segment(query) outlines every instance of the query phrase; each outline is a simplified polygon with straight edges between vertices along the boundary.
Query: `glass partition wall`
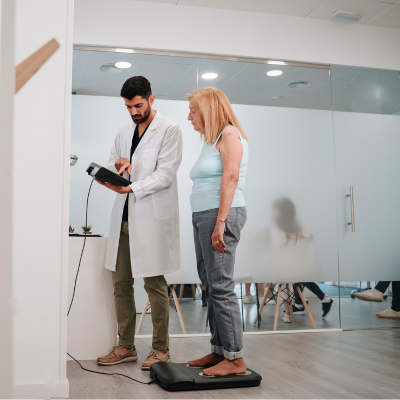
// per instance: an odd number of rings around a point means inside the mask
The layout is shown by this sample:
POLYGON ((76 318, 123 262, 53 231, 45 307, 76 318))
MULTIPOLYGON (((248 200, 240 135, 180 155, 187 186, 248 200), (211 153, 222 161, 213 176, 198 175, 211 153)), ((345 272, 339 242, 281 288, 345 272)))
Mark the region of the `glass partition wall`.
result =
POLYGON ((341 300, 341 325, 343 329, 387 328, 400 328, 400 314, 392 311, 400 312, 400 232, 398 228, 400 224, 400 182, 398 175, 400 168, 400 159, 398 155, 400 146, 400 81, 399 71, 394 71, 338 66, 331 66, 333 111, 332 116, 335 145, 335 158, 337 191, 339 268, 341 300))
MULTIPOLYGON (((149 79, 156 98, 154 109, 181 126, 184 145, 183 160, 178 173, 181 228, 181 270, 165 276, 171 289, 177 293, 182 319, 180 319, 172 298, 170 314, 170 334, 182 334, 184 328, 188 334, 208 333, 207 307, 203 306, 194 250, 189 199, 192 183, 189 178, 189 172, 200 153, 203 143, 187 119, 188 109, 187 94, 198 88, 212 86, 219 88, 227 95, 249 141, 250 154, 245 189, 248 217, 237 252, 235 270, 236 290, 242 312, 244 332, 356 328, 355 319, 364 320, 365 306, 371 316, 372 304, 350 298, 350 293, 358 284, 357 279, 395 279, 396 255, 389 252, 389 243, 396 241, 394 222, 390 222, 393 230, 382 235, 383 226, 376 227, 358 239, 360 244, 355 243, 347 225, 349 200, 346 196, 350 185, 354 185, 354 200, 357 222, 362 227, 362 208, 358 204, 362 189, 351 183, 345 169, 350 167, 357 171, 356 151, 362 151, 355 143, 359 138, 354 136, 352 158, 347 160, 348 144, 355 132, 346 118, 359 111, 357 100, 366 100, 365 93, 342 99, 354 90, 349 78, 353 73, 345 68, 261 60, 225 60, 192 56, 145 54, 81 49, 74 52, 72 120, 72 150, 83 161, 71 170, 71 224, 80 226, 84 213, 87 180, 83 169, 91 162, 106 163, 115 134, 120 126, 130 120, 119 92, 125 80, 132 76, 141 75, 149 79), (372 239, 384 251, 392 272, 387 274, 373 274, 379 263, 376 259, 369 273, 360 273, 355 267, 366 263, 361 257, 355 264, 354 251, 363 251, 363 242, 373 252, 372 239), (129 62, 131 66, 125 69, 115 68, 115 62, 129 62), (293 319, 284 315, 285 310, 290 311, 290 304, 295 307, 293 319), (354 108, 344 110, 346 103, 354 108), (325 305, 332 299, 332 307, 325 305), (94 139, 97 146, 90 146, 94 139)), ((94 186, 92 196, 97 198, 91 210, 90 224, 106 237, 114 193, 97 193, 94 186)), ((375 171, 378 160, 384 164, 383 152, 366 139, 373 140, 372 132, 362 138, 364 146, 375 152, 358 155, 364 163, 352 179, 360 186, 371 179, 371 174, 363 178, 362 170, 375 171)), ((144 309, 146 298, 142 279, 135 279, 135 294, 138 315, 144 309)), ((389 223, 397 197, 383 201, 379 215, 389 223)), ((396 161, 375 172, 375 177, 386 174, 378 186, 389 182, 388 170, 396 166, 396 161)), ((400 120, 397 116, 391 129, 383 125, 380 132, 396 142, 395 126, 400 120)), ((148 313, 144 318, 140 334, 152 334, 151 318, 148 313)), ((372 125, 361 117, 359 122, 351 121, 354 126, 372 129, 372 125)), ((389 191, 396 195, 393 181, 389 191)), ((366 211, 377 204, 364 205, 366 211)), ((371 262, 373 256, 363 255, 371 262)), ((395 149, 386 143, 394 154, 395 149)))

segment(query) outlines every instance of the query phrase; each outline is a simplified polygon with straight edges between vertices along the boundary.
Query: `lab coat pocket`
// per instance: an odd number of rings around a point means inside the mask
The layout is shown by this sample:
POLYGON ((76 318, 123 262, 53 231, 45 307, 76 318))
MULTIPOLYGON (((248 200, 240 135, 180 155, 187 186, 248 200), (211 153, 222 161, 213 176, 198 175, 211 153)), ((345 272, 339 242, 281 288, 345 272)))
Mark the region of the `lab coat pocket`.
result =
POLYGON ((142 163, 143 168, 148 169, 154 169, 156 165, 159 149, 157 148, 151 148, 147 150, 146 150, 143 156, 142 163))
POLYGON ((155 216, 158 220, 167 220, 172 219, 173 201, 173 189, 163 189, 159 191, 152 194, 153 207, 155 216))

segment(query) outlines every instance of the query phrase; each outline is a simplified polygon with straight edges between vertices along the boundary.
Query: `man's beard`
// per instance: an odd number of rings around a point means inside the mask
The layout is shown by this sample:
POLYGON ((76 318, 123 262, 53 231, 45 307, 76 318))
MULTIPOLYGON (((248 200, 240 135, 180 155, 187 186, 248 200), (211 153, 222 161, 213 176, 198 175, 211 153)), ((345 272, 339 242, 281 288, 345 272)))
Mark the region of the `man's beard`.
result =
POLYGON ((149 118, 151 111, 151 109, 149 105, 141 119, 136 119, 135 121, 134 117, 137 117, 141 115, 137 115, 131 116, 131 117, 133 121, 136 125, 139 125, 145 122, 149 118))

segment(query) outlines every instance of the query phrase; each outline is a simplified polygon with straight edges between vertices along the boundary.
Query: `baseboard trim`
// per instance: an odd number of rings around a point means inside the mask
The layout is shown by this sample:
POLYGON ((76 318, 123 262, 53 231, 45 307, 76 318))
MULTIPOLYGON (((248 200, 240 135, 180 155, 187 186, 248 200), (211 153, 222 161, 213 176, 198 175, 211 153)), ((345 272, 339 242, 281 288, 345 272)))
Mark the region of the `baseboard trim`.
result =
MULTIPOLYGON (((338 332, 342 332, 342 329, 314 329, 310 330, 304 330, 282 331, 264 331, 244 332, 244 335, 259 335, 280 334, 286 334, 309 333, 315 333, 338 332)), ((178 338, 199 337, 211 337, 211 334, 207 333, 203 333, 199 334, 169 334, 170 338, 178 338)), ((136 335, 134 339, 147 339, 152 338, 152 335, 136 335)))
POLYGON ((55 399, 57 398, 62 399, 69 398, 69 383, 67 379, 65 382, 56 384, 47 384, 43 383, 37 384, 13 384, 13 399, 55 399))

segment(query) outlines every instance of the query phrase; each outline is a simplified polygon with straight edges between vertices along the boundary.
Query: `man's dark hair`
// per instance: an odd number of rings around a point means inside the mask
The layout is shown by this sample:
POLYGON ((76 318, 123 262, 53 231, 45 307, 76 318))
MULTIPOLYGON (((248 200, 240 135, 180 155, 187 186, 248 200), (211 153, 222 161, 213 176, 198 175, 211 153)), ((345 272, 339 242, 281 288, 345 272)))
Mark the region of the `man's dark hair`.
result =
POLYGON ((152 94, 150 82, 146 78, 142 76, 135 76, 130 78, 123 84, 120 95, 124 98, 131 100, 136 96, 140 96, 148 100, 152 94))

